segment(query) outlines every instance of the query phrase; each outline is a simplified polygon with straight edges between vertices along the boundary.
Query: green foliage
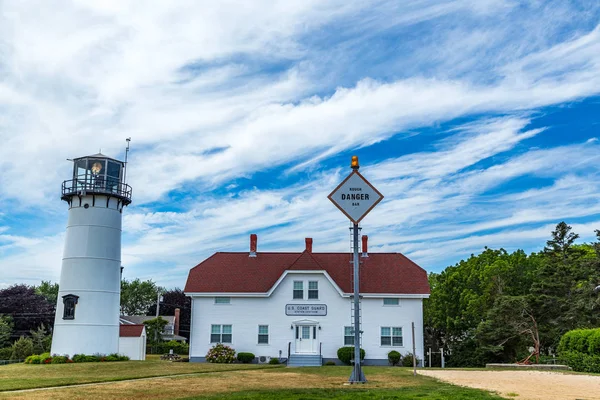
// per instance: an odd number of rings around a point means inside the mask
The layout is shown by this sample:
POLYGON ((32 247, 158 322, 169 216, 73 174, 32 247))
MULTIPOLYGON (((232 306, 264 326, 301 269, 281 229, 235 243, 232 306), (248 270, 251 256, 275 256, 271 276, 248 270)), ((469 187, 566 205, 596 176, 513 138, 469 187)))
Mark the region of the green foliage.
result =
MULTIPOLYGON (((540 354, 555 354, 561 336, 567 331, 578 328, 589 328, 600 325, 600 296, 592 292, 600 279, 600 243, 584 244, 574 244, 578 237, 565 222, 560 222, 551 234, 544 251, 528 255, 520 250, 510 253, 502 249, 498 250, 486 249, 482 252, 447 268, 443 272, 430 274, 431 297, 424 302, 425 347, 437 352, 442 347, 451 354, 446 358, 448 367, 482 366, 488 362, 515 362, 528 356, 530 347, 539 347, 540 354)), ((595 342, 600 348, 600 338, 595 342)))
POLYGON ((245 363, 249 363, 251 362, 255 359, 255 355, 253 353, 247 352, 239 352, 237 355, 237 360, 240 362, 245 363))
POLYGON ((30 331, 33 344, 33 350, 34 354, 39 354, 50 351, 51 347, 51 342, 52 336, 46 330, 43 324, 36 330, 30 331))
POLYGON ((31 355, 26 358, 25 361, 26 364, 40 364, 40 356, 38 355, 31 355))
POLYGON ((52 357, 49 352, 45 352, 47 353, 40 354, 39 357, 40 364, 50 364, 52 360, 52 357))
POLYGON ((172 349, 175 354, 189 354, 189 344, 173 340, 169 341, 158 344, 158 353, 168 353, 172 349))
POLYGON ((44 296, 50 304, 55 305, 57 302, 59 287, 58 283, 54 283, 54 284, 49 281, 42 281, 40 285, 34 288, 36 294, 44 296))
POLYGON ((230 347, 220 343, 218 343, 210 349, 206 355, 206 361, 213 363, 233 363, 235 360, 235 350, 230 347))
POLYGON ((326 366, 334 366, 337 364, 333 361, 328 361, 323 364, 326 366))
MULTIPOLYGON (((408 353, 402 357, 402 366, 405 367, 413 367, 413 361, 414 357, 412 353, 408 353)), ((420 360, 418 358, 417 361, 417 365, 418 365, 420 360)))
POLYGON ((66 362, 70 359, 66 356, 53 356, 52 359, 51 363, 54 364, 61 364, 68 363, 66 362))
POLYGON ((269 364, 273 365, 277 365, 280 364, 279 358, 272 358, 269 360, 269 364))
POLYGON ((399 363, 401 359, 401 354, 397 351, 393 350, 388 353, 388 360, 391 365, 395 366, 399 363))
POLYGON ((10 347, 0 348, 0 360, 9 360, 12 354, 12 346, 10 347))
POLYGON ((594 355, 586 354, 582 352, 572 351, 565 351, 560 354, 562 359, 566 360, 567 365, 575 371, 580 372, 596 373, 600 373, 600 355, 594 355))
POLYGON ((144 324, 146 328, 147 336, 148 343, 152 345, 156 345, 163 342, 162 335, 164 328, 168 323, 168 321, 159 316, 159 317, 149 320, 145 321, 144 324))
POLYGON ((33 348, 33 343, 31 339, 21 336, 17 341, 13 343, 12 348, 12 353, 10 357, 11 360, 19 360, 24 359, 34 353, 33 348))
POLYGON ((10 345, 10 340, 14 325, 10 316, 0 315, 0 348, 10 345))
POLYGON ((152 305, 156 303, 158 293, 159 289, 152 280, 142 281, 139 278, 132 281, 122 280, 121 283, 121 295, 120 299, 121 305, 121 311, 122 315, 146 315, 152 305))
POLYGON ((16 340, 23 334, 36 329, 42 324, 46 326, 52 326, 54 321, 55 305, 50 303, 45 297, 36 293, 34 286, 22 285, 14 285, 4 289, 0 290, 0 315, 11 316, 13 324, 11 340, 16 340))
MULTIPOLYGON (((345 364, 349 365, 352 363, 350 362, 354 360, 354 353, 355 349, 352 345, 352 347, 348 346, 345 346, 338 349, 337 354, 338 358, 341 362, 345 364)), ((360 356, 361 360, 364 360, 365 356, 365 351, 361 347, 360 352, 360 356)))

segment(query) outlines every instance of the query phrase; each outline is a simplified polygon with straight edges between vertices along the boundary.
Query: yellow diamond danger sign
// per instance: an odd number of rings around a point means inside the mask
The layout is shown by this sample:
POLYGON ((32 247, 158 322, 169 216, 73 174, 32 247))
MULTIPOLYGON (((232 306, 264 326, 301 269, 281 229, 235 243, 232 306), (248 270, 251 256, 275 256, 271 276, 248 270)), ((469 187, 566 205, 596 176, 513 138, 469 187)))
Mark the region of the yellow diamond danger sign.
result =
POLYGON ((385 197, 374 187, 355 169, 328 197, 354 224, 357 224, 385 197))

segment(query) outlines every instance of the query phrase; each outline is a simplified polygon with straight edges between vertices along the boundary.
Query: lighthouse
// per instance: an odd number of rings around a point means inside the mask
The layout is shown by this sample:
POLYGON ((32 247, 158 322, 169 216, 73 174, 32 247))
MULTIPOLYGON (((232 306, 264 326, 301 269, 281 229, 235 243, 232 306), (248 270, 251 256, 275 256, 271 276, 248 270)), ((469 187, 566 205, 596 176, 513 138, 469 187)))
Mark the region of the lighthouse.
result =
POLYGON ((63 182, 61 199, 68 203, 69 208, 56 311, 51 352, 59 355, 119 353, 119 326, 122 216, 123 208, 131 203, 131 187, 124 182, 125 172, 125 163, 99 153, 94 155, 74 159, 72 178, 63 182))

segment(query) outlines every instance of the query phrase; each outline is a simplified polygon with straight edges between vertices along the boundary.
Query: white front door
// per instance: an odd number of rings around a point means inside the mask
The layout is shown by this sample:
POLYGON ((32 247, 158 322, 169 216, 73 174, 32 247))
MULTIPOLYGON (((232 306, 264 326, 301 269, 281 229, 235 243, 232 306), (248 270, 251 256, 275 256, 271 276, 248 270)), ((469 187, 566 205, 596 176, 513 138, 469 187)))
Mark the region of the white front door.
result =
POLYGON ((316 353, 316 325, 302 325, 298 326, 297 325, 295 330, 296 334, 295 345, 296 353, 316 353))

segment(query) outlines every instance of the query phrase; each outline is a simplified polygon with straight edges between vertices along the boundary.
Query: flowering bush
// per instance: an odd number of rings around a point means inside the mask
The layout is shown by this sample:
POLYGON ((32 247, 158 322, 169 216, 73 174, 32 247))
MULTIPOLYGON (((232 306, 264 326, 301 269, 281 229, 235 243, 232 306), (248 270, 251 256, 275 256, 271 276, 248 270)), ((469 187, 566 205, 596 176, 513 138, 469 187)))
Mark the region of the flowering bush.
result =
POLYGON ((235 360, 235 350, 228 346, 218 343, 210 349, 206 355, 206 361, 213 363, 233 363, 235 360))

